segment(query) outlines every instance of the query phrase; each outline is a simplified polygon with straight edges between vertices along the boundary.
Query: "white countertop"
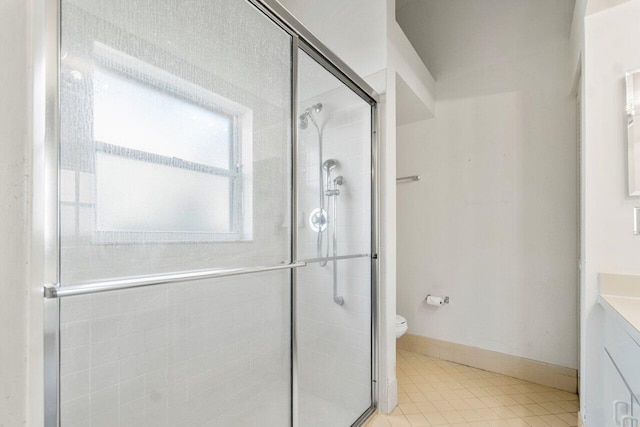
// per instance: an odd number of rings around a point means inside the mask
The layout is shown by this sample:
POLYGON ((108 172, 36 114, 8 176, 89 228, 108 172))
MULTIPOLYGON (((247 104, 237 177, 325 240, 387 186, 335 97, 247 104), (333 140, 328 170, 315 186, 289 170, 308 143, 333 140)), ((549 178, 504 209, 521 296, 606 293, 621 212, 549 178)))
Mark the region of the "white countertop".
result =
POLYGON ((607 274, 599 274, 601 291, 598 301, 605 309, 610 311, 620 322, 630 336, 640 345, 640 276, 630 276, 607 274))

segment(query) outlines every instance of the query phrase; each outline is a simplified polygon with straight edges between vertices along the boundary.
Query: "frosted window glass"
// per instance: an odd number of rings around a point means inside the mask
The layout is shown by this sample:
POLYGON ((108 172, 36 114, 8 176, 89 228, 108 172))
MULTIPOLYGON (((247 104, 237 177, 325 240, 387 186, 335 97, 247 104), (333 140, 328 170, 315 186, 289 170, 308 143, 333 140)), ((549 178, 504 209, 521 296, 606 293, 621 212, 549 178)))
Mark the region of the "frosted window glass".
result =
POLYGON ((198 232, 221 233, 230 232, 230 178, 197 172, 98 153, 96 159, 97 193, 97 231, 198 232))
POLYGON ((100 66, 95 67, 93 74, 93 133, 97 149, 115 155, 107 159, 103 153, 96 153, 97 204, 96 209, 97 220, 95 242, 226 240, 252 237, 248 235, 241 236, 238 229, 244 221, 243 213, 251 214, 238 203, 242 182, 233 164, 240 164, 240 137, 233 121, 250 121, 246 109, 235 106, 237 117, 218 111, 225 107, 215 104, 222 102, 228 108, 234 104, 135 58, 96 42, 95 51, 99 59, 120 71, 107 70, 100 66), (147 232, 143 235, 122 234, 123 232, 147 232))
POLYGON ((231 166, 231 147, 233 124, 231 116, 219 113, 163 92, 133 79, 124 77, 120 74, 97 67, 94 71, 94 139, 124 147, 227 169, 231 166))

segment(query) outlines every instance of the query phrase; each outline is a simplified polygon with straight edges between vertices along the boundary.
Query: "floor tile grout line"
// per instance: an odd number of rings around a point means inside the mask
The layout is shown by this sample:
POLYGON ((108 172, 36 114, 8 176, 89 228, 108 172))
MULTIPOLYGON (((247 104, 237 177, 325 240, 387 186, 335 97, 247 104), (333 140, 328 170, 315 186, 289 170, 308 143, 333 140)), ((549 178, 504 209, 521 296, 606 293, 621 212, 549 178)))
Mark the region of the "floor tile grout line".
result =
POLYGON ((370 427, 414 427, 431 426, 512 427, 545 426, 558 427, 577 426, 578 396, 568 392, 503 375, 415 353, 399 350, 397 354, 397 371, 399 395, 399 405, 391 415, 378 414, 366 425, 370 427))

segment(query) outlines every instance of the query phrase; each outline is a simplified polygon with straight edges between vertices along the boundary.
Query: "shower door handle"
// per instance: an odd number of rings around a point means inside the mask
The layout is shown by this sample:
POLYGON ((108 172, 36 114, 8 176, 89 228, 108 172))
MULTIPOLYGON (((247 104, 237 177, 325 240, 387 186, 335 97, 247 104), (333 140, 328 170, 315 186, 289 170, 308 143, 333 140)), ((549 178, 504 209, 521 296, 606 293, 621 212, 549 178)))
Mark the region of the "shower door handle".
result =
POLYGON ((308 265, 303 261, 271 266, 252 267, 210 270, 159 275, 140 278, 132 278, 115 280, 93 283, 61 286, 57 284, 44 284, 44 294, 45 298, 56 298, 89 294, 148 286, 192 281, 266 272, 299 268, 308 265))

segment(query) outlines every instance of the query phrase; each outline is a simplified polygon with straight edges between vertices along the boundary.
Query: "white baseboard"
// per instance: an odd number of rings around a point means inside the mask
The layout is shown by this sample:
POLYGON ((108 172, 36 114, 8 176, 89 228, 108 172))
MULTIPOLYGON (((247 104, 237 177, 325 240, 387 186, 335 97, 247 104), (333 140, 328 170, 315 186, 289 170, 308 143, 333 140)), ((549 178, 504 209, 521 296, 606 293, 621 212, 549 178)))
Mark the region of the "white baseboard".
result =
POLYGON ((397 341, 397 349, 404 350, 426 355, 501 374, 574 393, 577 393, 578 381, 577 370, 521 357, 435 339, 410 334, 406 334, 397 341))

